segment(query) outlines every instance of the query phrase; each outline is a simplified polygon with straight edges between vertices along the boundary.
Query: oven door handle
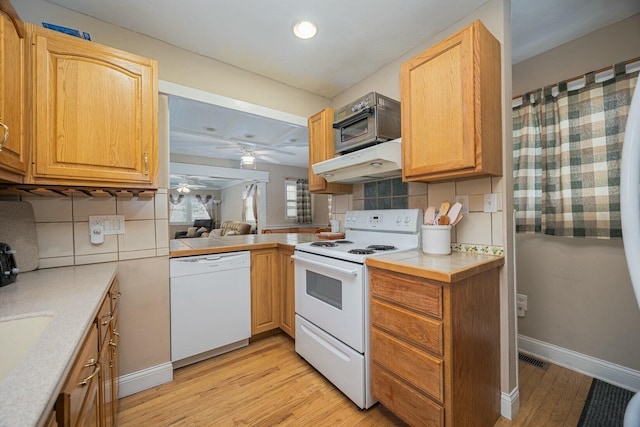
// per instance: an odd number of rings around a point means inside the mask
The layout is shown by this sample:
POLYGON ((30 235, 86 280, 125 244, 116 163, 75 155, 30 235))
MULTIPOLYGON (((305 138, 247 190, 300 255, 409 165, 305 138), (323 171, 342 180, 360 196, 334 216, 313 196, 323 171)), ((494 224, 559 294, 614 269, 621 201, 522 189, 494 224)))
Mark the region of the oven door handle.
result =
POLYGON ((327 269, 348 275, 356 276, 358 273, 358 269, 347 269, 339 267, 332 266, 318 262, 299 257, 295 255, 291 255, 291 259, 305 263, 325 269, 327 269))
POLYGON ((375 112, 375 107, 368 107, 340 121, 336 122, 332 125, 334 129, 339 129, 347 126, 360 120, 364 116, 369 115, 373 115, 375 112))

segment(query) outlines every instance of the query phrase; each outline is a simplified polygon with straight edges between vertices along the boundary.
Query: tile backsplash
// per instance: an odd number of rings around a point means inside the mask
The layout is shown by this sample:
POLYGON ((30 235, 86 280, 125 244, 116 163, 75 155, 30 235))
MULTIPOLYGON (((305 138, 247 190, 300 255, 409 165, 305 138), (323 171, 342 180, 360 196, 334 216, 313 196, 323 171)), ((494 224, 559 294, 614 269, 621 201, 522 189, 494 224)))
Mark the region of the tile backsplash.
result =
POLYGON ((39 256, 39 268, 47 268, 162 256, 169 255, 167 189, 160 189, 152 199, 138 199, 98 198, 76 195, 65 197, 39 197, 23 196, 20 200, 31 203, 34 209, 39 256), (95 245, 89 241, 89 215, 117 215, 125 216, 125 233, 117 235, 105 235, 103 243, 95 245))
POLYGON ((352 194, 344 195, 334 195, 332 205, 332 219, 340 219, 341 229, 344 230, 344 216, 349 209, 358 210, 402 208, 419 208, 425 211, 429 205, 437 209, 444 200, 454 203, 457 196, 468 196, 469 202, 467 207, 469 211, 452 231, 452 245, 455 250, 501 253, 503 249, 502 211, 501 198, 498 193, 497 212, 484 212, 484 195, 501 192, 502 177, 451 182, 435 183, 402 182, 401 178, 397 178, 354 184, 352 194))

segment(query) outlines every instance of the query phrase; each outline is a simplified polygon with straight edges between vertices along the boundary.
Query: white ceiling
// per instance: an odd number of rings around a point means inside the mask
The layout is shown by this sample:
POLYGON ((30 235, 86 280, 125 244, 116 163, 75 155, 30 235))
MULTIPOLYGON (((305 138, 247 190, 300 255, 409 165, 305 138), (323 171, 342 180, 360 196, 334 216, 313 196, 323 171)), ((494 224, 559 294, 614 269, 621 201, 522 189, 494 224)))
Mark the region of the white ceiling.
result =
MULTIPOLYGON (((296 0, 135 0, 48 0, 54 3, 113 24, 126 28, 330 99, 424 42, 483 4, 487 0, 458 0, 445 2, 433 0, 325 0, 312 2, 296 0), (291 32, 292 23, 301 19, 313 20, 319 28, 316 38, 304 41, 296 39, 291 32)), ((307 167, 306 129, 269 119, 262 119, 236 111, 225 111, 206 104, 172 98, 171 119, 172 131, 171 152, 239 159, 240 142, 262 156, 263 161, 307 167)), ((512 59, 516 63, 640 12, 640 0, 512 0, 512 59)))

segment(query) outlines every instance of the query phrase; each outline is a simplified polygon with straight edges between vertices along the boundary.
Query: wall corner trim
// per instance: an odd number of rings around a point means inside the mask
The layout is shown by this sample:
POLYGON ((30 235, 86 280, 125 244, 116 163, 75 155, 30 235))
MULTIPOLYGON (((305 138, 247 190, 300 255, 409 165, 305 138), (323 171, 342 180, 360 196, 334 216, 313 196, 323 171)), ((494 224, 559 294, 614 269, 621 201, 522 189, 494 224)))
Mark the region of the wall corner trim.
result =
POLYGON ((172 363, 168 362, 128 374, 119 377, 119 392, 118 398, 122 398, 162 384, 173 381, 173 367, 172 363))
POLYGON ((509 420, 513 420, 519 411, 520 403, 519 390, 517 386, 509 393, 501 392, 501 415, 509 420))

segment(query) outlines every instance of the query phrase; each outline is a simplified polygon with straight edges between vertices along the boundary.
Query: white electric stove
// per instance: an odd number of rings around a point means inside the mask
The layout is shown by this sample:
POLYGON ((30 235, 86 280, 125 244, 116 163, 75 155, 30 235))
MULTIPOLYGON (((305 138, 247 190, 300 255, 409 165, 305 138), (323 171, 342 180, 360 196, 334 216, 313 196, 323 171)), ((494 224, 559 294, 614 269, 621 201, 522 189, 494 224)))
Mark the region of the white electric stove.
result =
POLYGON ((420 226, 423 212, 419 209, 382 210, 348 211, 345 217, 345 238, 341 240, 312 242, 296 245, 294 257, 295 268, 296 351, 360 407, 366 409, 375 403, 370 391, 368 274, 365 262, 367 257, 418 249, 420 245, 420 226))

